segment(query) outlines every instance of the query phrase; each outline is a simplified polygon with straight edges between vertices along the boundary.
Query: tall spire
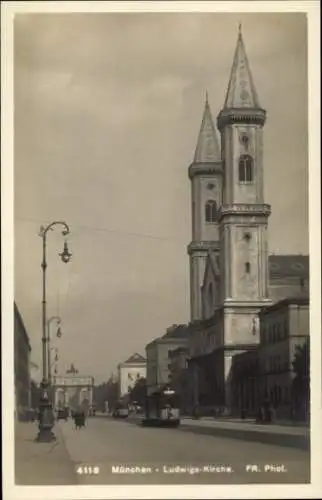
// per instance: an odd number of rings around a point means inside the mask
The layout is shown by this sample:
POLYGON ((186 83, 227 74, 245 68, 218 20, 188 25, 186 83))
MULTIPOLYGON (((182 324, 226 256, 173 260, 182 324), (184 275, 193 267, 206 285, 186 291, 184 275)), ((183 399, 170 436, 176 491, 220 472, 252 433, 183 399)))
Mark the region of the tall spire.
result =
POLYGON ((211 163, 220 161, 220 152, 216 132, 214 125, 208 100, 208 91, 206 91, 205 107, 204 111, 196 149, 194 159, 194 163, 211 163))
POLYGON ((251 108, 256 109, 261 108, 256 90, 254 84, 248 60, 242 35, 242 28, 240 23, 239 28, 237 43, 227 91, 224 107, 224 109, 231 108, 251 108))

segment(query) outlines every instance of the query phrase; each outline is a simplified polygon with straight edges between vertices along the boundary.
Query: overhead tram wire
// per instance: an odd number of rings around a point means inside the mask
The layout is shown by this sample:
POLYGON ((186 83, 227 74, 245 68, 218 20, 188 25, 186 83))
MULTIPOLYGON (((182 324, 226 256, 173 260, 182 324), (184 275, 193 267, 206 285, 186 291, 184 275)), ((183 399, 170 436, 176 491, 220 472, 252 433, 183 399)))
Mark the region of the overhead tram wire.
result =
MULTIPOLYGON (((108 233, 114 234, 118 234, 121 236, 131 236, 162 241, 167 241, 178 244, 182 245, 186 245, 183 241, 174 238, 166 237, 159 236, 133 232, 114 230, 115 229, 102 228, 91 226, 87 226, 83 225, 73 224, 70 228, 83 229, 89 231, 108 233)), ((16 217, 16 221, 26 222, 38 224, 42 224, 44 222, 39 220, 16 217)))

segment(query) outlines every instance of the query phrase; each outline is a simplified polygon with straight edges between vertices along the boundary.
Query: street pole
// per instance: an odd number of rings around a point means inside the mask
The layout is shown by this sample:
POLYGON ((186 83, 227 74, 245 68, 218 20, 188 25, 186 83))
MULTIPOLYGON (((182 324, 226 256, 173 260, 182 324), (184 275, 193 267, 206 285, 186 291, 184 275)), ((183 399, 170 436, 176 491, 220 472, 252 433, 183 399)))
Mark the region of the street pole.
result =
POLYGON ((49 386, 51 386, 51 378, 52 380, 51 373, 51 366, 52 368, 51 361, 51 349, 50 344, 51 340, 50 333, 50 326, 53 321, 57 321, 56 322, 58 326, 57 336, 60 337, 61 335, 60 329, 59 327, 61 323, 61 320, 59 316, 52 316, 47 322, 47 353, 48 373, 48 378, 49 386))
MULTIPOLYGON (((42 354, 43 362, 42 364, 43 374, 41 386, 42 390, 39 406, 39 431, 35 441, 42 442, 49 442, 57 439, 52 430, 54 426, 54 416, 51 401, 48 395, 48 391, 47 348, 46 325, 47 321, 46 316, 46 273, 47 264, 46 257, 47 231, 53 230, 54 226, 59 225, 63 226, 62 235, 67 236, 70 232, 68 225, 62 221, 54 221, 45 228, 41 226, 40 235, 43 241, 43 257, 41 266, 42 270, 42 354)), ((65 240, 63 253, 59 254, 64 263, 68 263, 71 257, 71 255, 68 250, 67 243, 65 240)))

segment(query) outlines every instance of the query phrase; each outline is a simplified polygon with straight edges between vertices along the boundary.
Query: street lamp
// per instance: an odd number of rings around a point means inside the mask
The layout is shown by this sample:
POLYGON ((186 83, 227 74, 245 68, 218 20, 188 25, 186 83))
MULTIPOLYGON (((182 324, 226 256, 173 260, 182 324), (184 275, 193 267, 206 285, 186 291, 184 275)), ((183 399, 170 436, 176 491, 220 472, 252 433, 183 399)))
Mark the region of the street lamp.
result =
POLYGON ((48 372, 48 382, 50 386, 51 384, 51 366, 52 368, 51 359, 51 350, 50 344, 51 340, 50 335, 50 326, 53 321, 56 321, 56 323, 58 327, 56 334, 56 335, 59 339, 62 335, 61 329, 60 328, 61 320, 59 316, 52 316, 47 322, 47 342, 48 372))
MULTIPOLYGON (((52 405, 48 393, 47 354, 46 349, 47 345, 46 328, 47 321, 46 314, 46 270, 47 266, 46 257, 47 234, 49 230, 53 230, 54 226, 59 225, 63 227, 62 232, 62 236, 67 236, 70 232, 68 225, 63 221, 54 221, 46 227, 41 227, 39 235, 42 237, 43 243, 43 257, 41 266, 43 271, 42 275, 43 279, 42 312, 42 346, 43 368, 43 374, 41 386, 42 388, 42 395, 40 399, 39 410, 39 431, 35 441, 42 442, 49 442, 57 439, 52 430, 54 423, 54 417, 52 405)), ((65 240, 63 252, 59 254, 59 255, 64 263, 68 263, 71 257, 71 254, 68 249, 67 243, 65 240)))

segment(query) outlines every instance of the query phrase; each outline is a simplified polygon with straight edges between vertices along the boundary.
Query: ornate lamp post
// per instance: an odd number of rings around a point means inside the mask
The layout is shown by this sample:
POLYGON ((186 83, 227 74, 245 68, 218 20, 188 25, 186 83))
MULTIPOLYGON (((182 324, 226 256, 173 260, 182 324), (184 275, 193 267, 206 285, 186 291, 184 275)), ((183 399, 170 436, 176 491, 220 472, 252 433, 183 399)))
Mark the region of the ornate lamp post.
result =
POLYGON ((50 365, 50 370, 55 364, 55 368, 54 373, 57 374, 57 363, 59 359, 58 354, 58 348, 51 347, 50 351, 55 350, 55 356, 54 360, 50 365))
MULTIPOLYGON (((46 227, 41 227, 40 232, 43 242, 43 257, 41 266, 43 273, 43 286, 42 309, 42 351, 43 363, 42 394, 39 406, 39 431, 35 441, 42 442, 49 442, 55 440, 56 437, 52 431, 54 424, 54 417, 52 405, 48 395, 47 352, 46 346, 47 348, 46 326, 47 322, 46 313, 46 270, 47 266, 46 257, 47 234, 49 230, 53 230, 54 226, 59 225, 63 227, 62 234, 63 236, 67 236, 70 232, 68 225, 63 221, 54 221, 46 227)), ((59 254, 59 255, 64 263, 68 263, 71 257, 71 253, 68 250, 67 242, 65 240, 63 252, 59 254)))
MULTIPOLYGON (((54 361, 49 363, 48 364, 49 373, 51 373, 52 368, 55 367, 54 369, 54 373, 56 376, 58 371, 57 368, 57 363, 59 359, 58 354, 58 348, 54 347, 51 347, 50 349, 50 353, 51 355, 51 351, 55 350, 55 354, 54 361)), ((50 374, 50 383, 51 399, 53 407, 54 410, 56 403, 56 394, 53 386, 51 381, 52 379, 50 374)), ((55 377, 54 380, 55 382, 55 377)))
POLYGON ((48 382, 51 387, 51 370, 52 366, 51 361, 51 352, 52 348, 50 346, 51 339, 50 336, 50 326, 53 321, 56 321, 58 327, 56 335, 59 339, 62 335, 62 333, 60 328, 61 320, 59 316, 52 316, 47 322, 47 348, 48 376, 48 382))

